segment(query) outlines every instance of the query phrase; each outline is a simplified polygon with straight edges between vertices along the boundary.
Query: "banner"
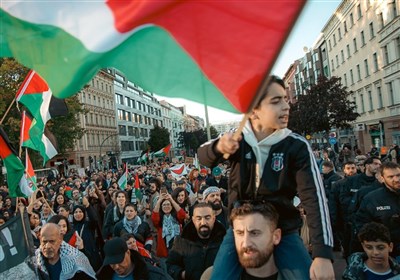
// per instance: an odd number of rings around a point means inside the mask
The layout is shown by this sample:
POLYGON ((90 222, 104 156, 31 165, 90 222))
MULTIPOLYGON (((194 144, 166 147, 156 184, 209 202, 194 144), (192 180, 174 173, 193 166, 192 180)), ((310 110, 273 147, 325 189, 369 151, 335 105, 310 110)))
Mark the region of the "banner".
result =
POLYGON ((30 229, 28 215, 25 211, 22 219, 20 214, 18 214, 0 227, 0 279, 36 279, 31 260, 32 260, 33 253, 34 248, 31 234, 29 230, 30 229))

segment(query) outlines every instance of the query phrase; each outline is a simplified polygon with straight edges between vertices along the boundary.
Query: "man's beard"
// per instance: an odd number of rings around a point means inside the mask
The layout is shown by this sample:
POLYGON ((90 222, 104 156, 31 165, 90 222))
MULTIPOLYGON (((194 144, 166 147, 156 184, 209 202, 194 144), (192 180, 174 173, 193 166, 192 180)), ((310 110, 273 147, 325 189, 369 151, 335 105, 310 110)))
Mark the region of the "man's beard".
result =
POLYGON ((213 210, 216 211, 217 211, 222 209, 222 205, 220 201, 218 201, 220 203, 216 203, 217 201, 214 202, 212 202, 211 205, 213 210))
POLYGON ((207 226, 201 226, 198 231, 198 234, 203 238, 205 238, 203 239, 209 238, 209 237, 211 233, 211 228, 207 226), (204 229, 208 229, 206 230, 200 230, 204 228, 204 229))
POLYGON ((274 247, 273 246, 269 248, 267 248, 263 251, 262 252, 254 248, 243 248, 238 251, 238 253, 239 261, 243 268, 257 268, 261 267, 267 263, 270 259, 272 255, 274 247), (246 252, 253 252, 253 255, 250 257, 245 256, 244 253, 246 252))

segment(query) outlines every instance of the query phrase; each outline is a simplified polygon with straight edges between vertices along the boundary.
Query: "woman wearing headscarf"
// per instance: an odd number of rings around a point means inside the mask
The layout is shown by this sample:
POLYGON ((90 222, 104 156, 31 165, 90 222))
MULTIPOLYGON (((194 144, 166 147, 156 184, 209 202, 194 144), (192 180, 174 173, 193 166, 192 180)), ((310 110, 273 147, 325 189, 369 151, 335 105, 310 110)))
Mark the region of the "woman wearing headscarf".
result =
POLYGON ((75 205, 73 209, 73 226, 78 236, 82 239, 85 246, 85 254, 88 258, 91 264, 95 271, 96 271, 101 267, 102 261, 100 256, 100 252, 96 245, 95 233, 98 223, 98 218, 95 209, 90 204, 85 197, 83 200, 83 205, 75 205))

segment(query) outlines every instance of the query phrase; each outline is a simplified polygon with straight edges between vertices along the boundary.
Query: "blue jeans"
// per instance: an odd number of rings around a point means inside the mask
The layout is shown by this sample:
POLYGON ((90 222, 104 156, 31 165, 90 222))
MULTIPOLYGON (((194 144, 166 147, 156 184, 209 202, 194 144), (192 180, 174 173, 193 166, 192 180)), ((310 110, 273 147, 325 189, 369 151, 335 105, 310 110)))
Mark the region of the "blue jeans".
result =
MULTIPOLYGON (((310 279, 309 272, 311 264, 311 258, 303 244, 303 243, 298 233, 294 233, 283 235, 281 241, 274 251, 274 259, 279 272, 283 279, 310 279)), ((226 279, 233 280, 240 279, 242 268, 240 265, 237 254, 234 241, 234 237, 232 228, 229 228, 221 245, 214 263, 211 280, 219 280, 226 279)))

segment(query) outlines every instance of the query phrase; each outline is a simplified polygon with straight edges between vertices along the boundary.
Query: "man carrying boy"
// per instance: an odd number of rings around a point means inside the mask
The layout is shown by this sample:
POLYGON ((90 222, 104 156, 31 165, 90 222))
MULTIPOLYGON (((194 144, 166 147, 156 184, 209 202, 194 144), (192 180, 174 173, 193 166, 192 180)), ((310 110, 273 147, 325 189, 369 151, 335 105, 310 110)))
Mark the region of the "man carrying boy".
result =
MULTIPOLYGON (((279 226, 282 230, 282 242, 275 248, 274 255, 276 264, 284 278, 299 279, 334 279, 332 260, 333 239, 325 191, 319 174, 319 170, 311 149, 307 141, 287 128, 290 108, 287 99, 284 82, 279 78, 271 76, 266 90, 253 110, 243 130, 242 136, 236 140, 230 132, 219 138, 204 144, 198 150, 199 160, 201 164, 211 167, 217 166, 224 154, 228 154, 231 168, 228 191, 229 202, 231 206, 236 200, 264 200, 273 204, 280 216, 279 226), (313 262, 310 258, 298 233, 302 223, 299 212, 293 205, 293 197, 298 194, 307 213, 313 245, 313 262), (291 261, 296 258, 296 262, 291 261)), ((228 230, 215 262, 212 279, 231 279, 240 273, 240 267, 235 250, 232 230, 228 230)))

